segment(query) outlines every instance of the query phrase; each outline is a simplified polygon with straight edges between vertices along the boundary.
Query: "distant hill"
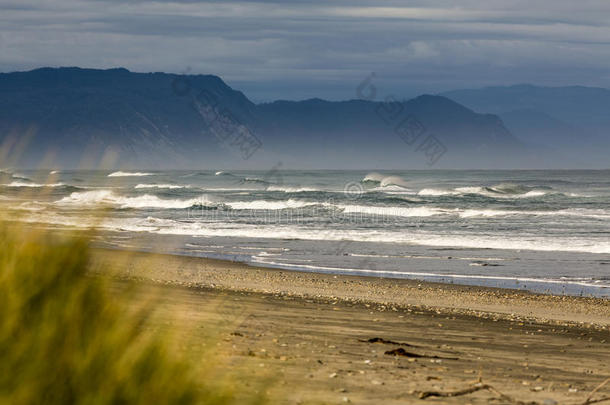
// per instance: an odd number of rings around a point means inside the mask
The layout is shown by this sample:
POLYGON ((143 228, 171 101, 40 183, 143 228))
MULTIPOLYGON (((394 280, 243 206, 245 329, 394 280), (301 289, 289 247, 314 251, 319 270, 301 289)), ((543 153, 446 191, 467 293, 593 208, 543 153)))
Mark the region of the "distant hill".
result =
MULTIPOLYGON (((220 151, 217 144, 208 140, 203 134, 208 128, 189 97, 179 96, 174 89, 177 76, 162 73, 136 74, 123 69, 99 70, 72 68, 51 69, 45 68, 27 72, 0 74, 0 130, 4 137, 13 133, 22 134, 34 127, 34 137, 29 140, 24 159, 32 166, 49 151, 55 151, 58 161, 72 165, 78 164, 83 155, 97 156, 108 148, 118 152, 122 163, 135 159, 138 164, 150 162, 152 166, 167 160, 168 154, 175 159, 193 159, 199 154, 208 154, 220 151)), ((206 75, 189 77, 190 86, 208 89, 227 105, 236 106, 231 109, 246 115, 250 109, 256 108, 242 94, 229 88, 219 77, 206 75)))
POLYGON ((117 158, 116 165, 146 167, 264 167, 281 159, 286 167, 432 167, 479 167, 512 166, 526 159, 530 153, 523 144, 509 132, 499 117, 491 114, 479 114, 445 97, 428 95, 393 103, 359 100, 332 102, 316 99, 301 101, 280 101, 257 105, 213 75, 180 75, 161 73, 132 73, 125 69, 98 70, 75 68, 44 68, 31 71, 0 74, 0 135, 5 142, 9 139, 22 139, 29 133, 27 149, 18 156, 21 165, 38 166, 51 150, 55 161, 63 166, 78 166, 85 156, 85 164, 95 162, 103 152, 111 151, 117 158), (445 151, 437 160, 431 159, 432 152, 445 151), (438 142, 442 148, 430 149, 431 141, 438 142))
POLYGON ((528 110, 539 111, 576 127, 605 130, 610 127, 610 115, 607 110, 610 105, 610 89, 579 86, 559 87, 543 87, 525 84, 502 87, 488 87, 480 89, 473 89, 457 90, 440 94, 477 111, 484 111, 495 114, 501 114, 509 111, 520 110, 528 110))
POLYGON ((476 113, 444 97, 425 95, 400 103, 400 106, 387 106, 381 103, 358 100, 332 102, 316 99, 301 101, 278 101, 257 106, 263 127, 261 133, 272 139, 282 139, 277 148, 284 154, 294 153, 296 145, 299 154, 321 155, 347 165, 352 157, 357 162, 380 163, 381 168, 384 162, 392 166, 409 165, 409 160, 419 163, 426 161, 417 152, 418 145, 430 134, 438 138, 448 150, 443 159, 452 164, 469 166, 473 159, 484 165, 489 165, 491 156, 501 153, 520 155, 523 151, 523 145, 511 135, 497 116, 476 113), (409 121, 409 117, 415 117, 425 133, 411 145, 407 136, 400 137, 402 120, 409 121), (397 119, 392 119, 392 112, 402 110, 397 119))
POLYGON ((574 126, 553 117, 546 113, 528 109, 519 109, 505 112, 500 115, 507 128, 514 134, 518 134, 520 138, 526 140, 531 143, 553 147, 560 147, 571 146, 578 142, 578 135, 582 130, 574 126))
POLYGON ((593 159, 606 168, 610 166, 610 161, 607 157, 607 151, 610 146, 610 89, 579 86, 559 87, 542 87, 530 85, 517 85, 513 86, 457 90, 441 94, 480 113, 498 114, 514 135, 528 143, 543 144, 569 155, 586 155, 580 157, 584 163, 593 159))

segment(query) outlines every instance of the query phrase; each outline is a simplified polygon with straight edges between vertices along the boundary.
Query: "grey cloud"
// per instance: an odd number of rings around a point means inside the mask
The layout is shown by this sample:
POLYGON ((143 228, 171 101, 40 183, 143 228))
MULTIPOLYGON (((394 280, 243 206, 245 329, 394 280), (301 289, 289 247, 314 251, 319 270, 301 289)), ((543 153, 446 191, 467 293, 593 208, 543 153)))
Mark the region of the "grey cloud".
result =
POLYGON ((56 0, 0 1, 0 70, 7 71, 46 66, 124 67, 136 71, 163 71, 217 74, 256 100, 321 96, 335 99, 352 97, 359 80, 371 71, 378 72, 380 86, 397 95, 412 95, 417 92, 435 92, 460 87, 529 82, 551 85, 578 84, 610 87, 610 78, 605 68, 610 64, 609 40, 610 36, 610 3, 606 1, 531 0, 499 1, 452 0, 426 1, 389 1, 381 3, 377 0, 335 1, 180 1, 56 0))

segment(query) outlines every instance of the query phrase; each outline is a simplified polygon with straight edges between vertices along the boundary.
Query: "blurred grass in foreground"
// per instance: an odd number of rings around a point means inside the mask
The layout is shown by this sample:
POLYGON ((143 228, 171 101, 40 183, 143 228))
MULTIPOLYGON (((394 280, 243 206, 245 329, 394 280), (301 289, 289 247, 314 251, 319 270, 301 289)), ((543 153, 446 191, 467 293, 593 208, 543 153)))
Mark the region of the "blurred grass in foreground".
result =
POLYGON ((88 264, 88 243, 85 237, 60 238, 19 225, 7 225, 0 223, 0 404, 202 404, 261 403, 260 398, 234 400, 231 384, 217 377, 219 367, 213 355, 188 360, 170 349, 171 344, 165 335, 148 331, 145 327, 150 311, 129 309, 125 295, 109 294, 103 280, 86 275, 88 264))

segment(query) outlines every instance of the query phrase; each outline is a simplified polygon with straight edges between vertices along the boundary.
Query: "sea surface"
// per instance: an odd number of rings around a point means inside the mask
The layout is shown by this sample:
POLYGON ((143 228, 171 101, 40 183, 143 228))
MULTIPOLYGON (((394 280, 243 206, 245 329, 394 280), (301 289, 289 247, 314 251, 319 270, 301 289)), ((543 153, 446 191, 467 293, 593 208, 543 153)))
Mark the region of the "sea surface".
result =
POLYGON ((316 272, 399 278, 522 289, 548 293, 610 297, 610 171, 289 171, 276 167, 266 171, 1 171, 0 176, 0 200, 4 217, 56 229, 96 229, 95 245, 113 248, 168 252, 186 255, 237 260, 261 266, 316 272))

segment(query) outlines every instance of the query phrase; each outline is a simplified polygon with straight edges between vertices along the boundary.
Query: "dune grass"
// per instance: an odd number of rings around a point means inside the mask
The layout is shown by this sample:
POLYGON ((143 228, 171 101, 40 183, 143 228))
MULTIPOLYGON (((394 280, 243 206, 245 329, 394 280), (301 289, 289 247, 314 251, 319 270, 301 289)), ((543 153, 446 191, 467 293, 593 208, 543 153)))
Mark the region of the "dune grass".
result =
POLYGON ((207 404, 260 403, 261 399, 256 397, 249 401, 235 399, 230 384, 214 379, 215 358, 196 359, 199 367, 193 367, 193 361, 173 351, 167 336, 145 327, 150 311, 129 309, 124 296, 109 293, 102 279, 87 276, 88 256, 88 241, 83 237, 61 238, 20 226, 0 224, 0 404, 207 404))

